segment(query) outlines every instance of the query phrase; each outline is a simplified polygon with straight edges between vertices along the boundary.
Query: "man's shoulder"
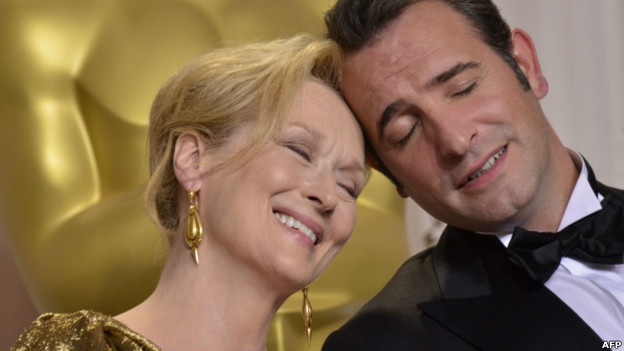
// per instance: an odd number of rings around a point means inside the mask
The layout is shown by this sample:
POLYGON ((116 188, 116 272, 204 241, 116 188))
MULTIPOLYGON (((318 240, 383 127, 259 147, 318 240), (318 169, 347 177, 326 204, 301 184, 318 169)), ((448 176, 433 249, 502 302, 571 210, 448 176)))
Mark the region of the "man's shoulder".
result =
POLYGON ((375 320, 382 314, 407 314, 411 315, 418 309, 417 305, 422 302, 430 301, 440 297, 438 284, 433 267, 432 258, 432 253, 435 248, 429 248, 407 259, 383 288, 370 300, 361 309, 351 320, 366 319, 373 315, 375 320))
POLYGON ((598 182, 599 187, 599 191, 603 196, 608 194, 612 194, 618 196, 623 203, 624 201, 624 190, 609 186, 602 183, 598 182))
POLYGON ((359 345, 358 349, 375 348, 378 342, 387 346, 393 347, 399 344, 406 346, 417 341, 408 339, 424 337, 419 333, 421 323, 422 313, 418 306, 420 303, 440 299, 439 285, 433 268, 432 255, 434 248, 429 248, 413 256, 406 261, 402 265, 384 287, 353 316, 350 320, 337 331, 332 334, 324 346, 324 349, 350 349, 359 345))
POLYGON ((378 305, 385 307, 389 304, 394 305, 398 300, 403 305, 407 304, 411 306, 421 302, 426 301, 439 296, 438 282, 435 273, 433 259, 435 247, 431 247, 411 257, 405 261, 384 287, 379 291, 377 295, 366 304, 363 309, 372 308, 378 305))
POLYGON ((459 257, 464 265, 468 262, 476 261, 473 253, 466 241, 466 233, 455 228, 447 227, 442 235, 439 244, 424 250, 406 260, 382 289, 369 301, 361 309, 352 319, 364 318, 369 315, 377 315, 381 312, 395 314, 403 314, 412 315, 416 312, 420 314, 419 303, 437 301, 443 298, 440 278, 448 282, 448 271, 454 269, 453 263, 459 257))

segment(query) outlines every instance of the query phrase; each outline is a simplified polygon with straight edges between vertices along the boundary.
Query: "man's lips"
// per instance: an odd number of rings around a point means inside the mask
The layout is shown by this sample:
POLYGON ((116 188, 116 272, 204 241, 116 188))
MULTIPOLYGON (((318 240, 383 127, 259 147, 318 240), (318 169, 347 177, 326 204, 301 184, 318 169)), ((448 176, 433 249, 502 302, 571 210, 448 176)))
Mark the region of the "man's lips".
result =
POLYGON ((471 181, 478 179, 482 175, 492 168, 496 163, 499 158, 505 153, 507 149, 507 144, 499 150, 493 154, 478 168, 471 171, 468 176, 464 177, 464 181, 461 183, 460 187, 462 187, 471 181))

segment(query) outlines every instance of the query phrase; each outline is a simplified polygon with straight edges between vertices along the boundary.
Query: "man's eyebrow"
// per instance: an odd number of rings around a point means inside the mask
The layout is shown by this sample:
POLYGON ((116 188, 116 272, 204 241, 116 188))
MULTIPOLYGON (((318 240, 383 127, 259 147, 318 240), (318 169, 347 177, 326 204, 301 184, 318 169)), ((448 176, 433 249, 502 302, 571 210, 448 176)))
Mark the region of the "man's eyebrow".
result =
POLYGON ((434 77, 425 87, 429 89, 437 86, 450 80, 454 77, 466 70, 480 67, 479 63, 470 61, 472 62, 459 63, 447 70, 434 77))
MULTIPOLYGON (((454 77, 466 70, 480 67, 479 63, 471 61, 471 62, 458 63, 452 67, 436 76, 425 85, 426 89, 430 89, 435 87, 450 80, 454 77)), ((377 124, 377 132, 379 140, 383 140, 385 129, 394 117, 401 106, 405 104, 405 101, 401 99, 393 102, 386 107, 382 113, 377 124)))

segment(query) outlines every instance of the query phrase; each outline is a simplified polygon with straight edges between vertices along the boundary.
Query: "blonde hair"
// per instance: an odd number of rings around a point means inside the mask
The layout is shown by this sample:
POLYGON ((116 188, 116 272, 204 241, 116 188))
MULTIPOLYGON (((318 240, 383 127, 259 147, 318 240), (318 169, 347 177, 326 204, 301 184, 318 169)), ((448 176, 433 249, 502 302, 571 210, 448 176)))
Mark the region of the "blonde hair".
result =
POLYGON ((253 123, 253 135, 247 147, 229 159, 245 162, 281 129, 290 107, 298 90, 307 78, 317 78, 338 92, 340 85, 340 68, 342 57, 339 48, 331 40, 317 39, 308 34, 301 34, 291 38, 217 49, 194 59, 166 81, 158 93, 151 107, 147 148, 150 171, 150 178, 146 191, 146 208, 153 221, 160 227, 170 233, 177 230, 179 223, 179 207, 177 196, 180 186, 173 169, 173 151, 177 138, 183 131, 194 130, 202 135, 209 146, 217 148, 223 144, 233 132, 246 123, 253 123))

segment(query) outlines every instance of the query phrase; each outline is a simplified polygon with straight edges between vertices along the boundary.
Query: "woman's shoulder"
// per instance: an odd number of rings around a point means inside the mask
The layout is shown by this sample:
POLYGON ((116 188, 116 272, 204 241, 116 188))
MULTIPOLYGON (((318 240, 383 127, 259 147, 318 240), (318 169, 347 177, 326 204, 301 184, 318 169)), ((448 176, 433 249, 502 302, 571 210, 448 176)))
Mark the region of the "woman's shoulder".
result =
POLYGON ((98 350, 159 351, 158 347, 139 334, 129 329, 124 325, 110 316, 98 312, 87 310, 82 310, 77 312, 67 313, 45 313, 38 317, 25 331, 18 339, 10 351, 43 350, 98 350))

